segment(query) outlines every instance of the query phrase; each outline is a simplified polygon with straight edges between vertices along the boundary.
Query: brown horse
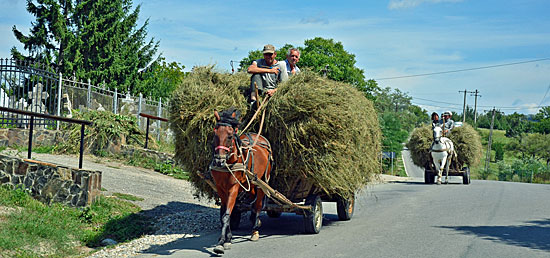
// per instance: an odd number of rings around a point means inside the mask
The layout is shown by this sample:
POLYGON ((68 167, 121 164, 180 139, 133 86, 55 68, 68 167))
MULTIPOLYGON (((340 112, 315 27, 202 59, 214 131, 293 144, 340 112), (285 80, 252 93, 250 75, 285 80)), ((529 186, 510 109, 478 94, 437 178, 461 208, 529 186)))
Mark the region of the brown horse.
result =
MULTIPOLYGON (((250 240, 255 241, 259 240, 259 234, 258 230, 261 224, 259 219, 259 215, 263 207, 263 201, 265 194, 261 189, 251 184, 252 178, 247 177, 245 170, 252 172, 254 177, 268 181, 272 165, 271 147, 269 141, 260 135, 253 133, 244 134, 239 137, 237 134, 239 122, 239 112, 233 108, 222 112, 221 115, 216 111, 214 111, 217 123, 214 129, 214 137, 213 142, 214 156, 211 166, 211 173, 215 182, 217 192, 221 200, 222 205, 220 212, 222 227, 221 235, 217 245, 213 250, 219 254, 223 254, 225 250, 230 249, 232 235, 230 226, 232 212, 235 206, 238 194, 243 191, 248 191, 252 199, 255 199, 251 212, 250 220, 253 222, 253 231, 250 240)), ((241 219, 239 215, 237 219, 241 219)))

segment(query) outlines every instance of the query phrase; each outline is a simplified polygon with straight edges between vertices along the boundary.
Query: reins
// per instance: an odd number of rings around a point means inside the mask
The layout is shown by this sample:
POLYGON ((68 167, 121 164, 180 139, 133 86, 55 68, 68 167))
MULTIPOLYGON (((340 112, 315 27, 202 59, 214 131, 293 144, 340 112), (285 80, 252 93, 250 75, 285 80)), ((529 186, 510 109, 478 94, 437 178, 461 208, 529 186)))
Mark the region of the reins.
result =
MULTIPOLYGON (((265 118, 265 107, 269 101, 270 97, 267 95, 257 109, 255 113, 243 130, 237 135, 235 142, 239 154, 237 154, 237 161, 240 157, 243 161, 244 168, 243 172, 247 182, 248 188, 243 185, 237 178, 232 170, 226 162, 225 166, 228 172, 230 172, 233 177, 243 189, 247 192, 251 190, 251 185, 249 177, 249 174, 253 174, 257 179, 257 175, 249 170, 248 169, 248 163, 252 155, 253 158, 253 148, 257 143, 260 137, 264 122, 265 118), (239 144, 240 140, 240 136, 247 130, 252 123, 257 117, 261 110, 262 112, 262 116, 261 118, 259 132, 250 146, 245 146, 248 150, 248 154, 244 160, 243 147, 239 144)), ((228 151, 230 151, 229 147, 221 146, 217 146, 214 150, 222 149, 228 151)), ((229 126, 233 126, 227 123, 219 122, 218 121, 218 125, 229 126)), ((252 171, 254 167, 254 160, 252 157, 252 171)), ((264 173, 267 182, 269 181, 269 177, 264 173)), ((235 155, 235 153, 231 153, 229 157, 235 155)), ((267 170, 269 166, 266 166, 266 172, 267 170)), ((266 146, 269 148, 271 146, 266 146)), ((250 141, 250 137, 248 136, 250 141)))

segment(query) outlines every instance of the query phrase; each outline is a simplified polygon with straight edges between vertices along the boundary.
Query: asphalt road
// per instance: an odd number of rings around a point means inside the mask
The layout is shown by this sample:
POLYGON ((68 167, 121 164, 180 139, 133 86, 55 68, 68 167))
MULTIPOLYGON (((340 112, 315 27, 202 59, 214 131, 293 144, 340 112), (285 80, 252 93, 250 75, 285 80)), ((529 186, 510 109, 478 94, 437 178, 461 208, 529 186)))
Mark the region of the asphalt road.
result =
MULTIPOLYGON (((410 174, 415 176, 412 180, 371 186, 367 187, 357 198, 355 214, 351 221, 338 221, 334 203, 324 203, 324 214, 323 227, 320 233, 315 235, 305 234, 302 216, 284 213, 280 218, 275 219, 262 215, 263 226, 260 231, 261 239, 257 242, 251 242, 247 240, 250 229, 250 223, 244 223, 241 230, 234 231, 234 243, 231 250, 227 251, 224 257, 305 257, 492 257, 550 257, 550 185, 543 185, 474 180, 470 185, 461 185, 460 177, 445 185, 424 185, 422 177, 409 170, 410 174)), ((209 257, 215 256, 212 249, 218 237, 219 232, 212 232, 198 237, 186 238, 147 250, 138 257, 209 257)))

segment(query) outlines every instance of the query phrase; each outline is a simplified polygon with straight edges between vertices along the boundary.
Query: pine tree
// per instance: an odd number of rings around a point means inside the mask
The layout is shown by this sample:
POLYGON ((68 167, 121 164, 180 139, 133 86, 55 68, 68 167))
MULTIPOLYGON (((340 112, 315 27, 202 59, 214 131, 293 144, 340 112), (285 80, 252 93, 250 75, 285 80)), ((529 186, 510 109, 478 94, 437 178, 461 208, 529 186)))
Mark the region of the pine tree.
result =
POLYGON ((139 28, 137 24, 140 10, 140 6, 132 10, 132 0, 27 0, 27 10, 37 18, 33 23, 29 35, 25 35, 14 26, 13 31, 17 39, 24 44, 24 48, 29 52, 28 56, 23 55, 16 48, 12 48, 12 56, 18 59, 43 62, 55 66, 65 74, 76 75, 76 79, 85 80, 90 79, 93 84, 106 83, 109 89, 119 88, 119 92, 128 91, 135 93, 133 87, 139 84, 138 70, 145 67, 152 62, 157 51, 159 43, 152 39, 146 42, 148 20, 139 28))
POLYGON ((77 33, 74 48, 72 59, 75 66, 74 71, 78 78, 90 78, 93 84, 106 83, 108 88, 112 89, 116 87, 121 91, 133 91, 133 87, 138 79, 138 70, 147 66, 153 59, 159 44, 152 39, 145 43, 148 21, 142 26, 137 29, 137 22, 139 14, 140 5, 131 12, 132 6, 130 0, 85 0, 80 2, 76 8, 74 16, 74 23, 77 33))
POLYGON ((55 66, 63 66, 62 62, 65 48, 72 39, 72 35, 68 29, 69 15, 72 9, 72 2, 64 0, 37 0, 36 3, 31 0, 27 0, 27 11, 36 17, 36 21, 32 23, 32 27, 29 35, 25 35, 14 26, 12 29, 16 38, 24 45, 24 49, 30 52, 28 56, 23 55, 14 47, 11 49, 12 57, 19 60, 23 60, 48 64, 52 64, 55 66))

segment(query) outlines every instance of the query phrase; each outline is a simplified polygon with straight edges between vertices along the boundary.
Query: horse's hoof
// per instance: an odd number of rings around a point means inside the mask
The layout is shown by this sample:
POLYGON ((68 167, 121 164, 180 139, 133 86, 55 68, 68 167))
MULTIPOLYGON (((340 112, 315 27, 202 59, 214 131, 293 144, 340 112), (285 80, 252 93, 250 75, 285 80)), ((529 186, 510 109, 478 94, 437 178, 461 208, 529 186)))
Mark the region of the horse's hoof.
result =
POLYGON ((230 250, 231 248, 231 243, 224 243, 223 246, 224 250, 230 250))
POLYGON ((259 231, 254 231, 251 236, 250 240, 253 241, 258 241, 259 239, 259 231))
POLYGON ((223 246, 221 245, 217 245, 214 249, 214 251, 215 253, 220 255, 224 254, 225 251, 223 246))
POLYGON ((441 185, 441 181, 437 181, 437 185, 441 185))

